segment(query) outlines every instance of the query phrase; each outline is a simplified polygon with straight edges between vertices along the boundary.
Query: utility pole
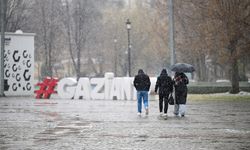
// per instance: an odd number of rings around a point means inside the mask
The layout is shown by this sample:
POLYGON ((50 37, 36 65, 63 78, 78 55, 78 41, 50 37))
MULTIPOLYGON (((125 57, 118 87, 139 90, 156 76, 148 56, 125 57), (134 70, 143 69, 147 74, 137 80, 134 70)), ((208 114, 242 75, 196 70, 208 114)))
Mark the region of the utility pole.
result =
POLYGON ((7 0, 0 0, 1 4, 0 6, 1 6, 1 34, 1 43, 0 60, 0 97, 4 96, 4 55, 5 33, 5 22, 6 14, 7 0))
POLYGON ((114 73, 116 77, 117 75, 117 40, 115 36, 114 41, 114 73))
POLYGON ((174 9, 173 0, 168 0, 169 10, 169 48, 171 52, 171 65, 174 65, 176 62, 175 48, 174 45, 175 45, 174 41, 175 43, 174 38, 174 9))

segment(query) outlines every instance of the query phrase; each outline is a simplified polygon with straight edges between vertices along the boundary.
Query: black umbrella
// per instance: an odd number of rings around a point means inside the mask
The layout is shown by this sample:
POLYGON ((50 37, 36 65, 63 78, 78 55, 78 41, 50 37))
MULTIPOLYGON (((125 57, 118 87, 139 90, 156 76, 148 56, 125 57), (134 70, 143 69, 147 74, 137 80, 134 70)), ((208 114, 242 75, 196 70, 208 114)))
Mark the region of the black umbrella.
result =
POLYGON ((171 71, 178 72, 191 72, 195 71, 195 69, 192 65, 185 63, 177 63, 171 66, 171 71))

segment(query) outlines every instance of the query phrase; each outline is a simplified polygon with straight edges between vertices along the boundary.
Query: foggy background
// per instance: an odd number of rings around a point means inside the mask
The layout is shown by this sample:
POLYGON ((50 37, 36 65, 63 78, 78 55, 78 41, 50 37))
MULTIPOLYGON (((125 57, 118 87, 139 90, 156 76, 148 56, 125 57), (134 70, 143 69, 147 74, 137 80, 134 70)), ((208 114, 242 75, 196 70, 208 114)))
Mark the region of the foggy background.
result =
MULTIPOLYGON (((114 72, 116 76, 126 76, 128 68, 128 37, 126 25, 127 18, 131 21, 130 39, 131 43, 131 76, 137 75, 137 70, 141 68, 151 76, 158 76, 162 68, 170 68, 169 33, 169 13, 167 0, 53 0, 8 0, 6 18, 6 32, 14 32, 19 29, 25 32, 36 33, 35 40, 35 78, 41 80, 44 76, 65 77, 98 77, 103 76, 105 72, 114 72)), ((232 75, 236 76, 239 81, 247 81, 249 77, 250 63, 250 0, 174 0, 174 30, 176 62, 185 62, 194 65, 196 69, 192 77, 196 81, 208 81, 213 82, 217 80, 232 80, 232 75)))

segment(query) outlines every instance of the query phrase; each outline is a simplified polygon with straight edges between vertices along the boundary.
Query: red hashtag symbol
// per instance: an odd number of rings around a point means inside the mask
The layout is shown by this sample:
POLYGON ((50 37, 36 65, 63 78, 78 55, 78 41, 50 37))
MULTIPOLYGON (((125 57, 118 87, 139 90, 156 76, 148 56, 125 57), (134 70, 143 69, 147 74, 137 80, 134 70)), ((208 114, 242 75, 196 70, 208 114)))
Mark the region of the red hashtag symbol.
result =
POLYGON ((47 77, 42 81, 44 82, 37 83, 36 86, 39 86, 39 90, 36 90, 35 93, 37 94, 36 97, 38 99, 44 98, 45 99, 49 99, 51 95, 51 94, 56 93, 58 93, 53 89, 56 87, 58 80, 57 78, 53 78, 47 77))

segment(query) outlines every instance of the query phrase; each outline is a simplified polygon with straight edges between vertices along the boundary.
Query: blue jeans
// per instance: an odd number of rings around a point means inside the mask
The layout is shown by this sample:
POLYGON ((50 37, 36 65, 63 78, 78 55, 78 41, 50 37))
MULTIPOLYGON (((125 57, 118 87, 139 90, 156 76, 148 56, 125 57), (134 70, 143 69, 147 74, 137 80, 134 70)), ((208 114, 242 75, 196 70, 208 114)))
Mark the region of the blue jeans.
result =
POLYGON ((182 116, 183 115, 184 117, 186 110, 186 105, 184 104, 175 104, 174 107, 174 114, 176 115, 178 115, 182 116))
POLYGON ((147 107, 148 109, 148 91, 137 91, 137 100, 138 106, 137 104, 138 108, 138 112, 141 113, 142 105, 142 98, 143 100, 145 110, 147 107))

